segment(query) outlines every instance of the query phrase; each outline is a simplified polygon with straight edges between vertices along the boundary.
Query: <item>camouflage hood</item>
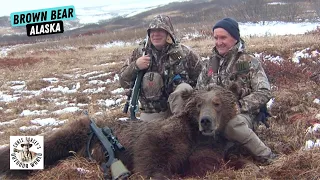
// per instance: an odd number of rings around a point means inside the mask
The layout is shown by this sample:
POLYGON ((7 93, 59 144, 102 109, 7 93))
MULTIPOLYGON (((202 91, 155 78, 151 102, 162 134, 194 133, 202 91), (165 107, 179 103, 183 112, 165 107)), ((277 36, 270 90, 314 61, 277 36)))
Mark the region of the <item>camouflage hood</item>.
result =
POLYGON ((175 38, 173 25, 172 25, 170 17, 169 17, 165 15, 157 15, 151 22, 149 25, 147 32, 148 32, 148 35, 150 35, 150 30, 153 29, 162 29, 168 32, 174 44, 176 42, 176 38, 175 38))

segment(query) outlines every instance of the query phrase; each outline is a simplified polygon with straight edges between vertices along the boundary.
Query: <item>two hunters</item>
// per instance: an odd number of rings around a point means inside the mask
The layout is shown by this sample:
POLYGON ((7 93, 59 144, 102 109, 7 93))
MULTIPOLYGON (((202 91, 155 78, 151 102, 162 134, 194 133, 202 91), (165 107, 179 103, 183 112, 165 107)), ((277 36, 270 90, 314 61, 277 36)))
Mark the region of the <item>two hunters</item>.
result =
POLYGON ((245 43, 240 37, 240 32, 238 22, 231 18, 225 18, 217 22, 213 27, 213 35, 215 45, 212 50, 212 54, 209 60, 201 61, 199 55, 186 46, 179 43, 175 36, 173 26, 168 16, 158 15, 151 22, 147 31, 148 36, 147 41, 143 41, 133 52, 131 56, 121 70, 120 75, 120 83, 122 87, 127 89, 132 88, 138 74, 142 74, 140 85, 139 100, 141 104, 140 111, 140 119, 146 121, 153 119, 166 118, 182 111, 183 103, 181 96, 181 91, 195 89, 207 89, 214 85, 218 85, 230 90, 238 97, 240 113, 228 123, 227 127, 219 133, 224 136, 228 141, 242 145, 252 153, 257 160, 266 163, 272 162, 277 156, 260 139, 253 130, 255 122, 265 122, 268 115, 266 108, 266 104, 272 97, 270 89, 270 84, 260 61, 245 51, 245 43))

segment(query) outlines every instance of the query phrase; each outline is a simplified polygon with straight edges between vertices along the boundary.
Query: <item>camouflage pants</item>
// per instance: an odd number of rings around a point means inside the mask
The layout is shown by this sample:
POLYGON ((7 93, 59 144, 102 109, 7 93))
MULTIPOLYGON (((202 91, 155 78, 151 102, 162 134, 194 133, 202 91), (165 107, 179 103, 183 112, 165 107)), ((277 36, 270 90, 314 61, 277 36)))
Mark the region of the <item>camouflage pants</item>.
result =
POLYGON ((247 149, 254 155, 258 157, 265 157, 271 154, 271 149, 265 145, 255 133, 252 129, 253 127, 253 120, 249 115, 245 114, 240 114, 236 116, 236 117, 229 121, 225 129, 224 134, 227 139, 231 141, 235 141, 241 144, 247 149))
POLYGON ((168 98, 169 106, 170 106, 170 110, 168 109, 167 111, 158 113, 147 113, 141 112, 140 117, 141 120, 145 120, 146 121, 154 119, 160 119, 167 118, 173 114, 177 114, 181 112, 183 109, 184 104, 180 93, 186 90, 191 90, 193 89, 189 84, 185 83, 181 83, 176 87, 175 91, 170 94, 168 98))

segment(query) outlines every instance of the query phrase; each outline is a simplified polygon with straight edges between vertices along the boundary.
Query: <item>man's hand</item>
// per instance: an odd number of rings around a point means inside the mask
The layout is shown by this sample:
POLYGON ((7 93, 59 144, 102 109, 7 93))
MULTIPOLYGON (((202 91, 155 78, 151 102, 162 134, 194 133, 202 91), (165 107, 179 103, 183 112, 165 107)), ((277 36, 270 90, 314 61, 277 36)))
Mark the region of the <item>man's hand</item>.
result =
POLYGON ((241 98, 241 88, 238 83, 234 82, 230 84, 227 89, 228 89, 232 92, 233 92, 235 96, 236 96, 238 100, 241 98))
POLYGON ((136 66, 140 69, 138 70, 143 70, 148 68, 150 64, 150 59, 151 59, 149 55, 145 55, 147 56, 143 56, 137 59, 136 62, 136 66))
POLYGON ((242 89, 241 85, 238 84, 238 82, 232 82, 228 87, 228 89, 234 93, 238 99, 241 99, 246 96, 250 94, 251 93, 251 89, 244 87, 242 89))

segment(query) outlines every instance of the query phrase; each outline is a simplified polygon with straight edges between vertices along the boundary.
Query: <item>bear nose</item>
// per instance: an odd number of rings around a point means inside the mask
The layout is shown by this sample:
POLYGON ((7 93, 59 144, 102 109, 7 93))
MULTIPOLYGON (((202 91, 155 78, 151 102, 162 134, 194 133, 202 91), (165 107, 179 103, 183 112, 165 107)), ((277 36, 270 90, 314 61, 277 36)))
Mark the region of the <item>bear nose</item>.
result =
POLYGON ((201 121, 201 126, 205 129, 206 129, 211 127, 212 121, 210 117, 205 117, 201 118, 201 119, 200 123, 201 121))

